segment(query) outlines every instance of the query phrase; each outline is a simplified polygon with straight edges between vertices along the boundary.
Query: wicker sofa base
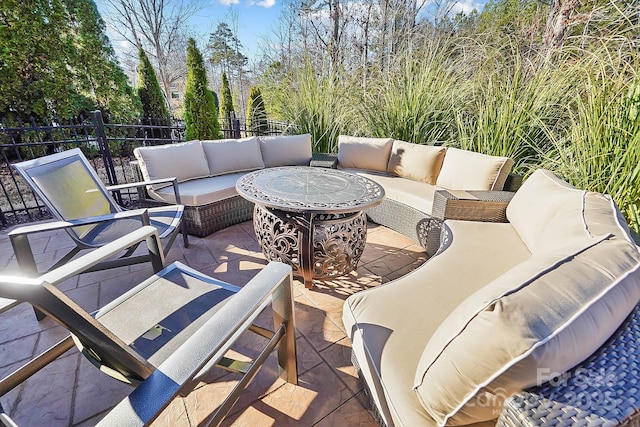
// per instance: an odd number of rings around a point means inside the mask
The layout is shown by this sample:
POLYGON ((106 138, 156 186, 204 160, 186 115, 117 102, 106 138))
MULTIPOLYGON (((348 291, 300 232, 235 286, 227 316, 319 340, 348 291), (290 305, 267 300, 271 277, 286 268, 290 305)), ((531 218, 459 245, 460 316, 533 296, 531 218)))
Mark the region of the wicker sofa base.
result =
POLYGON ((237 195, 232 197, 201 206, 186 206, 183 218, 185 222, 188 234, 200 237, 203 237, 223 228, 246 221, 252 220, 254 204, 237 195))

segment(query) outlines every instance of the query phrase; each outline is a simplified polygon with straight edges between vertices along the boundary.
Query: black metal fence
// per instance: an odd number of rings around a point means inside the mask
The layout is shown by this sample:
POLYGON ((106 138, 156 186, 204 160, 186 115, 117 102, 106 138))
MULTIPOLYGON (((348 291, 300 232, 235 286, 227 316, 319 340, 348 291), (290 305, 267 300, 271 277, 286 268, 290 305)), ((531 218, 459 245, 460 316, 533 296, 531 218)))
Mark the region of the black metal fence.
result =
MULTIPOLYGON (((132 124, 114 124, 105 122, 100 112, 95 110, 88 120, 71 121, 67 124, 52 123, 46 126, 39 126, 34 123, 13 127, 0 122, 0 228, 18 223, 29 222, 51 217, 48 212, 28 186, 11 167, 11 163, 31 159, 77 147, 83 151, 105 184, 112 185, 132 182, 138 179, 132 171, 130 163, 134 159, 133 152, 134 147, 184 142, 185 128, 184 122, 177 120, 144 119, 132 124)), ((241 138, 252 134, 242 118, 232 118, 222 125, 222 133, 224 138, 241 138)), ((289 132, 288 124, 269 120, 269 128, 265 135, 278 135, 289 132)), ((131 202, 130 194, 118 194, 118 200, 125 206, 131 202)))

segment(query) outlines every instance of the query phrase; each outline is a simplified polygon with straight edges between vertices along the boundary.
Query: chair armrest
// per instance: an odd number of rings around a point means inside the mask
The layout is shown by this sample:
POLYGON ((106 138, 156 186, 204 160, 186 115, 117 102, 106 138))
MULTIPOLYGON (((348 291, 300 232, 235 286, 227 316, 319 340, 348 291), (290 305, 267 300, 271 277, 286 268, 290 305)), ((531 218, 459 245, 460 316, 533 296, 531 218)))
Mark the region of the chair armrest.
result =
MULTIPOLYGON (((278 346, 286 346, 294 351, 285 358, 281 358, 280 347, 278 360, 281 368, 281 377, 292 383, 297 383, 297 376, 291 280, 291 267, 281 263, 271 262, 262 270, 166 360, 128 396, 115 407, 98 425, 105 426, 117 425, 138 426, 148 425, 161 413, 183 388, 187 387, 200 373, 220 360, 241 334, 249 328, 254 320, 268 304, 272 303, 275 317, 285 328, 283 340, 278 346)), ((234 389, 232 393, 205 424, 218 425, 230 407, 238 399, 240 391, 234 389)), ((253 365, 257 371, 259 367, 257 359, 253 365)), ((245 375, 252 378, 250 369, 245 375)))
POLYGON ((66 221, 57 221, 19 227, 8 233, 12 247, 20 268, 24 274, 31 275, 35 275, 38 273, 34 256, 29 240, 29 235, 47 231, 54 231, 82 225, 86 225, 100 223, 106 221, 116 220, 130 218, 140 218, 142 225, 146 226, 150 225, 150 221, 147 209, 136 209, 138 210, 125 211, 112 214, 66 221))
POLYGON ((111 214, 65 221, 56 221, 18 227, 8 233, 9 237, 13 239, 17 236, 33 234, 41 232, 59 230, 78 226, 94 224, 112 220, 126 219, 139 217, 144 225, 149 225, 149 218, 147 209, 138 209, 134 210, 126 211, 111 214))
POLYGON ((158 272, 164 268, 164 254, 162 250, 160 239, 156 228, 150 225, 146 225, 80 257, 74 260, 70 261, 64 265, 41 276, 40 280, 51 284, 56 285, 70 278, 88 270, 92 267, 103 261, 121 253, 128 248, 136 244, 146 240, 149 253, 154 272, 158 272))
POLYGON ((432 213, 433 216, 442 220, 450 219, 489 222, 507 222, 506 213, 506 209, 509 202, 515 193, 504 191, 468 191, 438 190, 435 192, 432 213))
POLYGON ((319 167, 337 169, 338 159, 337 154, 325 153, 313 153, 311 162, 309 166, 315 167, 319 167))
POLYGON ((534 427, 542 424, 553 426, 573 425, 614 426, 620 425, 633 426, 640 425, 640 389, 637 385, 640 362, 640 348, 637 343, 640 332, 640 304, 603 346, 587 359, 572 369, 562 374, 545 370, 539 370, 540 385, 513 395, 507 399, 497 424, 498 427, 534 427))
POLYGON ((165 183, 170 183, 177 182, 177 177, 171 177, 169 178, 165 178, 147 181, 141 181, 129 183, 114 185, 110 186, 106 186, 107 190, 112 191, 120 190, 124 189, 140 187, 165 183))
POLYGON ((172 177, 168 178, 164 178, 147 181, 142 181, 130 183, 109 186, 105 187, 110 191, 116 191, 124 189, 133 188, 137 188, 166 183, 171 183, 173 188, 176 201, 177 206, 178 205, 182 204, 179 191, 178 182, 176 177, 172 177))

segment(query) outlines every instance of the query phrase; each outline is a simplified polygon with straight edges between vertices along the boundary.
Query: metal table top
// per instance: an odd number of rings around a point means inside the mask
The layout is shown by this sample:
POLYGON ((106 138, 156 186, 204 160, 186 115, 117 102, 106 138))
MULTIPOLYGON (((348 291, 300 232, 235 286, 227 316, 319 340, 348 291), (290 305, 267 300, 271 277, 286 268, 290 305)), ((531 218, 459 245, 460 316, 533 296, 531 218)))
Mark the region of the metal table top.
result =
POLYGON ((294 212, 327 213, 325 214, 355 212, 370 208, 382 202, 385 194, 383 188, 377 183, 367 178, 339 170, 300 166, 291 166, 262 169, 248 174, 239 179, 236 184, 236 189, 241 196, 262 206, 294 212))

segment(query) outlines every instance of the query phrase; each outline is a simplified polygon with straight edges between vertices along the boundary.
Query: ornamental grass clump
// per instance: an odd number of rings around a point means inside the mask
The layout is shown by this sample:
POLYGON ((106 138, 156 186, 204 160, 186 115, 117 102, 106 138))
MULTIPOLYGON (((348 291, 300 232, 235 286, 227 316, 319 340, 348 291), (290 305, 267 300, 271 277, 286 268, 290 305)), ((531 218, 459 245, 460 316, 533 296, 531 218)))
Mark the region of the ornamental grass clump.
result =
POLYGON ((280 83, 277 88, 272 88, 272 99, 280 116, 291 124, 292 133, 304 134, 311 133, 314 152, 322 152, 337 153, 337 140, 339 135, 353 133, 355 118, 353 103, 348 97, 349 90, 348 81, 340 72, 322 69, 317 73, 308 62, 304 67, 297 69, 280 83))
POLYGON ((363 121, 363 126, 367 135, 379 137, 390 137, 412 143, 435 145, 452 142, 457 138, 454 119, 456 109, 460 107, 463 101, 465 87, 456 75, 453 55, 455 48, 451 42, 436 42, 418 50, 408 50, 391 69, 375 74, 361 96, 359 112, 363 121))
POLYGON ((577 188, 610 194, 635 232, 640 232, 640 117, 637 112, 640 107, 640 99, 636 96, 640 82, 640 76, 631 62, 611 56, 606 49, 590 56, 578 66, 583 74, 583 83, 575 100, 575 108, 571 110, 568 129, 565 134, 555 133, 549 135, 554 143, 552 149, 540 152, 540 166, 552 169, 577 188))

